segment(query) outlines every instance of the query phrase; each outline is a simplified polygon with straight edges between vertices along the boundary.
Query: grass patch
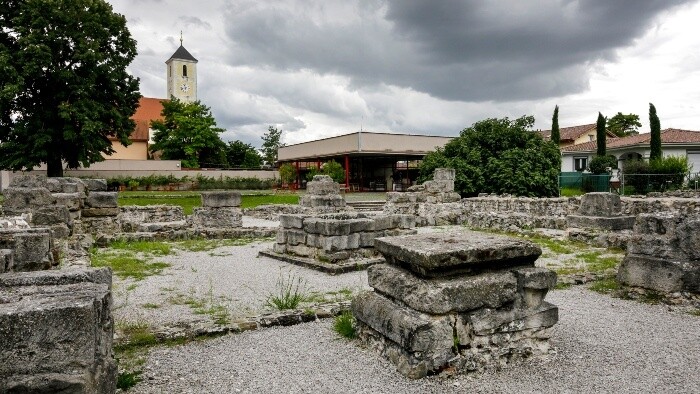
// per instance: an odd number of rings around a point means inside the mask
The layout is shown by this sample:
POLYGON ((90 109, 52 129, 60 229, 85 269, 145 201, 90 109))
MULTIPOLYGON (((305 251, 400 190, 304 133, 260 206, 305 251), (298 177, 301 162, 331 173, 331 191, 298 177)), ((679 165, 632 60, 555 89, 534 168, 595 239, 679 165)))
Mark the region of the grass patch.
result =
POLYGON ((614 277, 610 277, 612 278, 607 278, 596 281, 591 284, 589 288, 591 290, 603 294, 610 294, 615 293, 621 290, 621 286, 614 277))
POLYGON ((126 391, 133 387, 141 380, 140 376, 142 373, 141 369, 137 371, 129 372, 122 372, 118 374, 116 386, 118 389, 126 391))
POLYGON ((646 290, 645 294, 640 295, 639 300, 641 302, 653 305, 656 305, 660 303, 664 300, 664 295, 661 293, 656 291, 650 290, 646 290))
POLYGON ((580 196, 586 193, 582 189, 578 188, 570 187, 563 187, 561 188, 560 189, 560 196, 563 197, 571 197, 580 196))
POLYGON ((557 282, 554 288, 556 290, 563 290, 568 289, 572 287, 572 284, 570 283, 557 282))
POLYGON ((132 254, 123 252, 97 249, 92 249, 91 254, 91 263, 93 267, 110 267, 114 273, 121 278, 132 278, 136 280, 141 280, 149 276, 161 274, 162 270, 170 266, 170 264, 163 262, 149 262, 144 259, 136 257, 132 254))
MULTIPOLYGON (((131 205, 143 206, 150 205, 173 205, 182 207, 185 215, 190 215, 195 207, 201 206, 201 192, 197 191, 188 191, 166 192, 158 191, 154 192, 138 191, 125 191, 118 194, 118 203, 120 206, 131 205)), ((252 208, 260 205, 277 204, 298 204, 299 199, 299 195, 267 194, 246 194, 242 195, 241 208, 252 208)))
POLYGON ((156 309, 160 308, 160 305, 158 304, 150 303, 146 303, 142 305, 143 308, 152 309, 156 309))
POLYGON ((152 256, 166 256, 174 253, 169 245, 163 242, 145 241, 134 241, 118 240, 111 243, 109 246, 112 249, 127 251, 152 256))
POLYGON ((266 306, 280 310, 296 309, 302 301, 309 299, 309 293, 305 282, 300 278, 296 277, 289 273, 286 278, 281 274, 276 284, 275 291, 268 294, 265 303, 266 306))
POLYGON ((587 267, 588 271, 593 272, 600 272, 616 268, 620 260, 620 256, 613 256, 601 257, 602 252, 596 251, 591 252, 586 252, 577 254, 576 257, 584 261, 587 267))
MULTIPOLYGON (((218 325, 226 325, 230 323, 230 313, 227 307, 215 299, 211 283, 206 297, 199 298, 194 296, 195 295, 186 296, 182 294, 177 294, 168 298, 169 302, 175 305, 186 305, 190 307, 195 314, 202 315, 207 315, 211 317, 213 322, 218 325)), ((195 290, 189 290, 193 293, 195 290)))
POLYGON ((694 309, 690 311, 687 313, 694 316, 700 316, 700 309, 694 309))
POLYGON ((334 331, 343 338, 352 339, 356 338, 357 334, 355 326, 354 317, 350 311, 344 311, 339 315, 335 317, 333 327, 334 331))
POLYGON ((329 291, 324 293, 318 292, 309 292, 307 296, 303 300, 303 302, 314 303, 319 303, 338 302, 351 300, 353 296, 353 292, 352 289, 346 287, 336 291, 329 291))

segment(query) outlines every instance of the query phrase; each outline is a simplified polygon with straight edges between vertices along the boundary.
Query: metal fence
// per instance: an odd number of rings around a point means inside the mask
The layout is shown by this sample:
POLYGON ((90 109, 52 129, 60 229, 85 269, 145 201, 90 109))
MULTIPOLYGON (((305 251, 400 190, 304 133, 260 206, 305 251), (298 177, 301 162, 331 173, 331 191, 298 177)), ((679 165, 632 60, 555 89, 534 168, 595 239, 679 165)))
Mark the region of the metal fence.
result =
POLYGON ((559 186, 560 190, 566 188, 573 189, 577 189, 584 193, 591 192, 615 192, 621 195, 644 194, 651 192, 660 192, 684 189, 700 190, 700 173, 692 173, 687 175, 667 174, 628 174, 620 173, 618 178, 607 174, 599 175, 594 175, 589 173, 575 172, 561 172, 559 178, 559 186))

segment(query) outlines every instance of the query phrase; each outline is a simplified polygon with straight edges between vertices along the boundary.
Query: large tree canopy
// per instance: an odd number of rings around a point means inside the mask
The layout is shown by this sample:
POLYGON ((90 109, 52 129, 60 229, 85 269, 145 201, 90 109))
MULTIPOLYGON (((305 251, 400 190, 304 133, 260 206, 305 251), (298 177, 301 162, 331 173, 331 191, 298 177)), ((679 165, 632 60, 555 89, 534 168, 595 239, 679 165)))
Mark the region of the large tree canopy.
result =
POLYGON ((444 148, 428 154, 421 163, 419 182, 430 178, 435 168, 444 167, 456 168, 455 190, 464 196, 474 196, 480 193, 507 193, 522 196, 558 196, 558 175, 560 171, 560 151, 553 142, 543 140, 538 133, 531 131, 534 121, 533 116, 524 116, 515 120, 507 119, 488 119, 478 122, 462 131, 459 136, 446 144, 444 148))
POLYGON ((239 140, 234 141, 229 141, 226 148, 226 155, 229 166, 234 167, 255 168, 260 167, 262 159, 260 155, 252 145, 245 143, 239 140))
POLYGON ((173 97, 168 101, 164 101, 162 115, 165 120, 156 120, 151 122, 151 127, 154 131, 154 143, 149 149, 153 152, 160 151, 162 159, 181 160, 183 167, 192 168, 197 168, 203 165, 218 166, 226 162, 226 146, 219 136, 224 130, 216 126, 216 122, 209 108, 198 101, 190 103, 186 103, 173 97))
POLYGON ((114 152, 109 137, 114 137, 126 146, 130 143, 128 138, 135 126, 131 118, 139 100, 138 79, 128 74, 126 68, 136 56, 136 44, 126 26, 126 18, 113 12, 111 5, 102 0, 3 0, 0 4, 0 168, 16 170, 29 169, 46 162, 48 176, 63 176, 63 163, 72 168, 103 160, 103 153, 110 154, 114 152))
POLYGON ((621 137, 638 134, 638 128, 642 126, 639 115, 633 114, 623 114, 619 112, 607 120, 607 130, 619 137, 621 137))

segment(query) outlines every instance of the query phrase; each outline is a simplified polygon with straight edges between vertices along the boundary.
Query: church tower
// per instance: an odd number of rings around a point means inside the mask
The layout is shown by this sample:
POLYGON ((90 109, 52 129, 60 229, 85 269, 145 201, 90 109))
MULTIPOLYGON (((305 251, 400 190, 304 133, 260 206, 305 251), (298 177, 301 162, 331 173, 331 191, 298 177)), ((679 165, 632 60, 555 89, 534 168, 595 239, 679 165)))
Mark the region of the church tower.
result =
POLYGON ((196 67, 198 60, 193 57, 182 45, 182 36, 180 37, 181 45, 170 58, 166 61, 167 73, 167 98, 174 97, 184 102, 192 102, 197 100, 197 71, 196 67))

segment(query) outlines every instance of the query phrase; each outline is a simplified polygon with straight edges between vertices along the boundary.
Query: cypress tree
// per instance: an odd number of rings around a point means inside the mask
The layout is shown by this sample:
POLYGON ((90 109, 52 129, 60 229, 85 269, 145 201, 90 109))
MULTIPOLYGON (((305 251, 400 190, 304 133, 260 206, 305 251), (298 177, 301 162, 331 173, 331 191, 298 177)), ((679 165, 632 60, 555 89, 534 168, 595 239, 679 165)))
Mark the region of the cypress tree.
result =
POLYGON ((649 119, 651 132, 650 139, 650 160, 659 159, 662 157, 661 145, 660 128, 660 123, 659 119, 657 115, 655 106, 651 102, 649 105, 649 119))
POLYGON ((551 134, 551 138, 550 136, 551 141, 555 143, 557 147, 560 143, 560 132, 558 120, 558 116, 559 110, 558 105, 556 105, 554 111, 552 119, 551 134))
POLYGON ((606 134, 605 130, 606 124, 606 120, 600 112, 599 113, 596 125, 597 137, 597 156, 606 156, 606 134))

